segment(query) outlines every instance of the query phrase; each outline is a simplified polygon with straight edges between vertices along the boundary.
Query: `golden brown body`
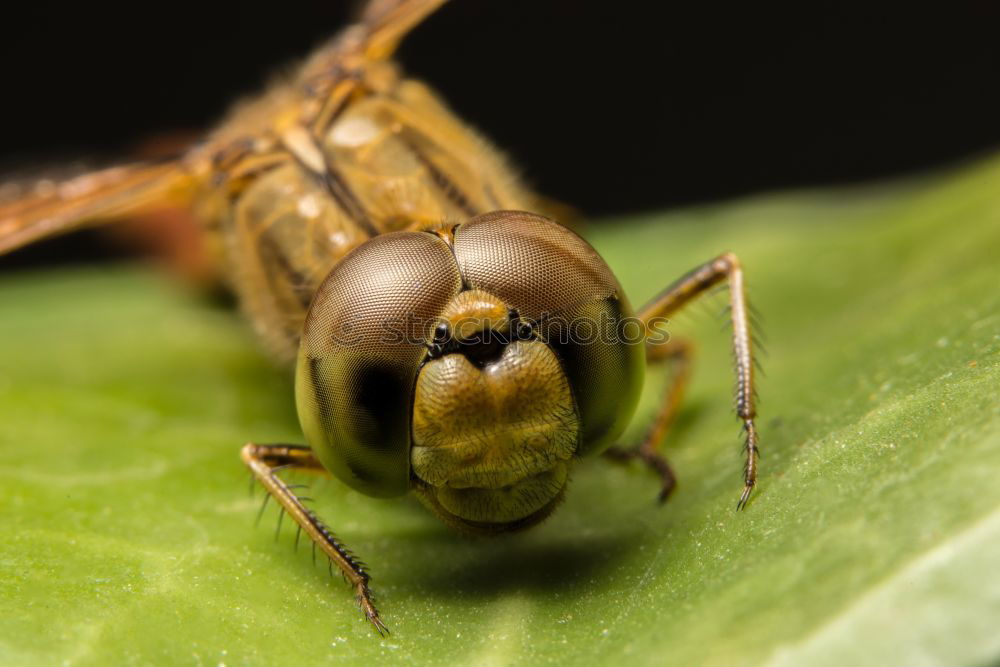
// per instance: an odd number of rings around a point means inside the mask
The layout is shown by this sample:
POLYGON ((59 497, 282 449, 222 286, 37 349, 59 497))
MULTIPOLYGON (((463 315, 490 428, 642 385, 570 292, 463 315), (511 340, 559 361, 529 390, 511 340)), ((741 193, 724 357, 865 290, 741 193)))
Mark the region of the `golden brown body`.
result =
POLYGON ((165 206, 192 208, 225 261, 227 275, 251 321, 275 356, 296 363, 296 399, 302 428, 310 447, 247 444, 241 457, 267 491, 353 584, 362 611, 381 633, 385 628, 372 602, 366 569, 276 473, 287 467, 323 469, 370 496, 394 496, 412 491, 448 524, 467 532, 492 534, 529 527, 549 515, 561 499, 576 459, 606 451, 647 462, 663 477, 662 499, 673 489, 673 473, 656 449, 678 406, 687 376, 688 345, 656 342, 657 323, 718 282, 729 281, 737 377, 737 412, 746 433, 745 485, 738 507, 745 506, 756 481, 757 446, 751 337, 740 264, 727 252, 676 281, 635 315, 609 267, 585 241, 537 212, 542 203, 522 186, 497 151, 456 118, 427 86, 403 76, 389 59, 400 39, 445 0, 374 0, 362 20, 319 51, 290 79, 256 100, 240 105, 214 133, 175 162, 108 169, 59 184, 41 183, 0 203, 0 254, 47 236, 165 206), (610 448, 632 417, 647 361, 675 369, 675 381, 646 439, 631 449, 610 448), (578 340, 573 327, 577 321, 611 325, 609 339, 578 340))
POLYGON ((536 210, 537 200, 519 182, 498 151, 458 119, 426 84, 404 77, 395 64, 387 60, 401 36, 445 0, 373 1, 363 22, 344 31, 302 65, 296 75, 273 86, 264 96, 239 104, 210 137, 174 163, 117 167, 59 184, 39 183, 36 191, 5 206, 0 199, 0 254, 42 237, 168 205, 192 206, 227 262, 227 276, 257 330, 277 357, 292 362, 309 302, 320 282, 346 253, 378 233, 435 226, 497 209, 536 210))
POLYGON ((429 88, 416 81, 400 78, 392 65, 380 64, 379 80, 385 89, 357 94, 317 137, 298 125, 286 130, 269 156, 273 161, 234 186, 225 183, 208 194, 212 209, 222 209, 223 233, 234 269, 235 286, 258 329, 280 357, 292 360, 310 299, 321 281, 345 254, 378 233, 429 227, 496 209, 534 209, 534 198, 520 185, 494 149, 458 121, 429 88))

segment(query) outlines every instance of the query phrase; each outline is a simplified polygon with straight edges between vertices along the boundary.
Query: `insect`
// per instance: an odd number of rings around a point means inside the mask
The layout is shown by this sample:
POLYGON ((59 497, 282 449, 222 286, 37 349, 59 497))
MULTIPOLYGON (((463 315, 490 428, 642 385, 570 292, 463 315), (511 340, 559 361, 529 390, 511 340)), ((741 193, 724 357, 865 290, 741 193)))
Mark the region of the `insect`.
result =
POLYGON ((240 454, 255 478, 352 584, 361 610, 379 633, 385 632, 364 566, 277 473, 289 467, 330 472, 349 486, 371 496, 390 497, 413 493, 444 522, 463 532, 489 536, 529 528, 549 516, 565 493, 569 471, 581 457, 600 455, 644 461, 661 477, 661 501, 674 489, 674 474, 657 449, 679 405, 688 375, 691 347, 682 340, 663 340, 658 324, 716 285, 728 284, 736 374, 736 411, 745 433, 744 487, 736 508, 744 508, 756 483, 758 453, 751 329, 740 262, 729 252, 696 267, 635 312, 610 269, 586 240, 539 213, 545 204, 522 184, 490 145, 467 128, 427 86, 403 75, 391 57, 400 40, 445 0, 375 0, 358 21, 313 55, 294 76, 259 99, 240 105, 218 129, 173 161, 123 165, 58 183, 41 183, 0 202, 0 254, 69 230, 173 205, 188 206, 223 250, 226 273, 250 320, 270 351, 294 366, 297 413, 308 446, 246 443, 240 454), (626 447, 616 443, 636 408, 646 365, 665 367, 673 381, 642 442, 626 447))

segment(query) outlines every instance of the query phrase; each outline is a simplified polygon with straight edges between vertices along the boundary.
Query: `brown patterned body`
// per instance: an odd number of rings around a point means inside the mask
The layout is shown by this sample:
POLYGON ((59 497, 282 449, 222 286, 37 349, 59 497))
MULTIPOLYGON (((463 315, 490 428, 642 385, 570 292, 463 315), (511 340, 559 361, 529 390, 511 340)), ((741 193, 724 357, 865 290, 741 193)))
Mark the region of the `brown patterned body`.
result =
POLYGON ((604 452, 645 461, 662 476, 661 500, 673 489, 674 476, 657 447, 680 402, 688 374, 689 345, 654 340, 661 321, 723 280, 729 284, 737 385, 736 411, 746 434, 744 488, 737 508, 745 507, 756 482, 758 453, 751 330, 740 262, 727 252, 679 279, 635 315, 611 269, 586 241, 540 214, 543 204, 523 186, 496 150, 458 119, 425 84, 403 77, 389 59, 401 38, 445 0, 372 0, 362 20, 319 51, 291 78, 238 108, 214 133, 175 162, 121 166, 62 182, 40 181, 30 188, 0 186, 0 253, 93 223, 180 205, 194 212, 225 259, 228 277, 250 319, 273 354, 286 361, 296 360, 296 400, 301 426, 310 446, 245 444, 240 454, 258 481, 352 584, 362 611, 380 633, 386 631, 372 600, 366 568, 277 474, 288 467, 328 471, 364 494, 387 497, 413 492, 446 523, 470 533, 494 534, 531 527, 549 515, 562 499, 575 460, 604 452), (612 446, 633 416, 646 363, 665 363, 675 370, 673 386, 644 441, 628 450, 612 446))
MULTIPOLYGON (((319 283, 347 253, 375 235, 386 232, 421 229, 501 208, 532 209, 536 200, 520 184, 494 148, 457 120, 430 89, 417 81, 395 78, 393 68, 386 64, 380 78, 386 89, 378 92, 365 91, 348 101, 319 137, 297 127, 291 130, 278 126, 279 140, 267 148, 267 162, 257 171, 233 177, 223 172, 220 185, 210 192, 206 208, 217 218, 232 267, 233 283, 255 325, 274 352, 287 361, 293 359, 308 306, 319 283)), ((262 157, 251 153, 241 159, 252 165, 262 157)))

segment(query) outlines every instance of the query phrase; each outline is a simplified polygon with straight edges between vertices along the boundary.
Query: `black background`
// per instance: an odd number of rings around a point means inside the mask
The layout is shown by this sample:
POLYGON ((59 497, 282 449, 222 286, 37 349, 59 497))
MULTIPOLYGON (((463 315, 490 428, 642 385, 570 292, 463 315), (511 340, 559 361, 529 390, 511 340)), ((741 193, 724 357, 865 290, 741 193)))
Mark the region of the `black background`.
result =
MULTIPOLYGON (((993 1, 910 4, 801 3, 796 7, 717 3, 573 2, 566 0, 459 0, 447 6, 410 37, 399 56, 409 72, 436 86, 460 115, 506 150, 538 189, 596 215, 667 207, 783 187, 856 181, 918 170, 984 153, 1000 145, 1000 11, 993 1)), ((249 3, 141 3, 128 10, 46 2, 5 9, 0 55, 4 76, 0 161, 6 167, 89 155, 106 161, 131 150, 142 140, 174 130, 209 128, 236 97, 259 90, 265 81, 336 31, 352 12, 353 2, 249 3)))

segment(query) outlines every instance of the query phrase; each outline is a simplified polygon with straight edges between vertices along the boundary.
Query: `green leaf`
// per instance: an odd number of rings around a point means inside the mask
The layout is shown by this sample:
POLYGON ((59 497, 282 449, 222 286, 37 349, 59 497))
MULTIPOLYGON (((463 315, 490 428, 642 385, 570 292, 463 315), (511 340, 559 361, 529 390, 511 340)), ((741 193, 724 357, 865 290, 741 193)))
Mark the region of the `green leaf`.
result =
MULTIPOLYGON (((375 591, 392 636, 381 640, 362 620, 347 586, 311 561, 307 547, 293 552, 294 529, 287 520, 276 543, 274 506, 254 528, 260 492, 251 500, 237 452, 244 441, 300 441, 288 372, 269 366, 239 316, 203 303, 145 268, 113 266, 2 276, 0 297, 0 664, 258 664, 377 660, 435 664, 602 663, 735 665, 978 664, 1000 661, 1000 288, 1000 160, 992 159, 955 172, 900 184, 785 194, 594 224, 590 236, 638 304, 687 270, 727 249, 740 255, 768 337, 760 404, 763 453, 759 488, 746 512, 733 511, 742 485, 739 424, 732 414, 729 343, 716 314, 724 296, 671 324, 671 333, 697 340, 699 357, 683 414, 664 444, 680 482, 666 506, 654 503, 658 483, 646 469, 594 460, 579 465, 565 504, 547 523, 522 535, 489 541, 457 537, 411 500, 368 499, 333 481, 313 481, 316 509, 371 566, 375 591)), ((633 431, 649 416, 655 380, 633 431)))

